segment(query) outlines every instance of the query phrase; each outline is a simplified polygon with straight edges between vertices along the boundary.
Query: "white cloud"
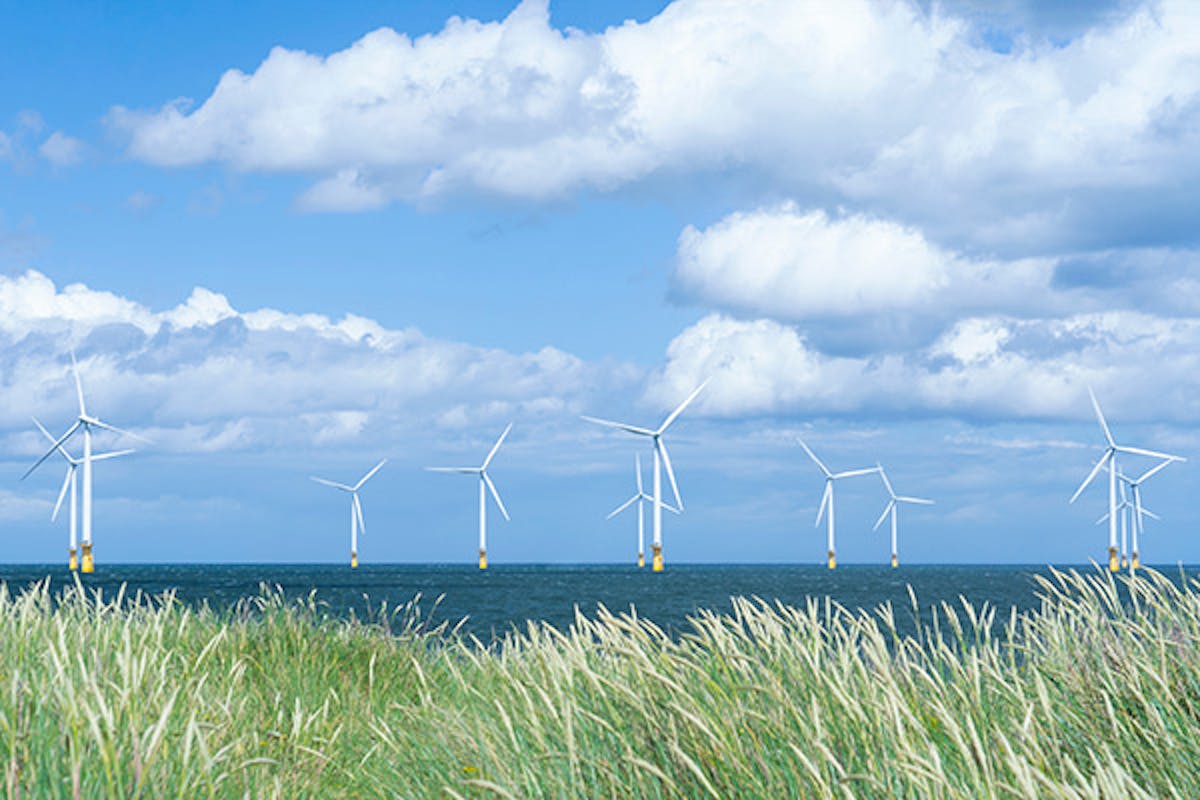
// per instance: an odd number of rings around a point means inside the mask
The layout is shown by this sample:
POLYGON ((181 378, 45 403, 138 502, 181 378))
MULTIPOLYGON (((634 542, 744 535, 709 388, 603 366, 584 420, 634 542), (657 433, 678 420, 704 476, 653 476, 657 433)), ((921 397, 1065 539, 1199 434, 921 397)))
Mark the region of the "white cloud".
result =
POLYGON ((710 305, 789 320, 826 316, 856 316, 883 311, 920 310, 941 314, 965 307, 1031 307, 1031 300, 1050 290, 1056 262, 1049 260, 1026 260, 1006 263, 972 260, 934 245, 918 230, 890 221, 858 215, 831 218, 821 210, 803 212, 792 202, 776 207, 730 214, 702 231, 688 225, 679 237, 674 281, 682 292, 710 305))
POLYGON ((300 209, 305 211, 356 212, 384 207, 388 202, 387 194, 379 187, 370 185, 357 169, 343 169, 333 176, 319 182, 304 192, 298 200, 297 204, 300 209))
POLYGON ((415 329, 391 330, 372 320, 349 314, 338 320, 315 314, 294 314, 272 309, 239 312, 220 294, 197 287, 183 304, 158 312, 122 297, 76 284, 58 289, 50 279, 33 271, 0 281, 0 430, 24 431, 31 414, 45 415, 52 427, 73 415, 73 392, 65 355, 76 347, 90 404, 113 424, 147 430, 160 448, 194 451, 253 448, 300 443, 323 445, 350 443, 362 437, 389 442, 409 435, 430 436, 446 408, 461 408, 464 417, 477 426, 511 418, 542 419, 580 410, 584 397, 635 385, 641 372, 625 365, 593 365, 552 347, 521 354, 428 338, 415 329))
POLYGON ((67 135, 59 131, 54 131, 42 144, 39 148, 39 153, 55 167, 67 167, 76 165, 83 160, 85 145, 81 140, 67 135))
POLYGON ((1009 317, 968 318, 960 321, 929 347, 903 356, 835 357, 817 352, 795 328, 771 320, 739 321, 714 313, 686 329, 670 343, 662 373, 649 382, 648 401, 664 407, 711 375, 711 385, 697 402, 699 411, 721 416, 752 414, 916 414, 956 416, 973 419, 1086 419, 1091 413, 1085 391, 1090 384, 1104 399, 1106 407, 1129 418, 1196 422, 1200 412, 1200 318, 1166 319, 1136 312, 1082 313, 1060 319, 1021 320, 1009 317))
POLYGON ((1200 170, 1200 8, 1185 0, 1165 0, 1113 16, 1061 47, 1035 38, 1019 42, 1008 54, 989 50, 967 21, 905 2, 850 0, 835 5, 776 0, 730 3, 713 0, 678 0, 644 23, 629 22, 596 34, 551 28, 546 0, 526 0, 501 22, 451 19, 440 32, 413 39, 385 27, 326 57, 277 46, 252 74, 230 69, 200 106, 177 100, 153 112, 114 108, 109 122, 128 134, 131 155, 165 167, 221 160, 243 170, 294 171, 324 176, 299 202, 310 209, 363 210, 395 198, 412 199, 464 189, 538 198, 586 187, 610 188, 652 174, 752 168, 794 194, 835 190, 892 217, 940 225, 961 240, 1010 243, 1017 227, 1044 241, 1082 232, 1078 218, 1114 213, 1096 192, 1182 186, 1200 170))

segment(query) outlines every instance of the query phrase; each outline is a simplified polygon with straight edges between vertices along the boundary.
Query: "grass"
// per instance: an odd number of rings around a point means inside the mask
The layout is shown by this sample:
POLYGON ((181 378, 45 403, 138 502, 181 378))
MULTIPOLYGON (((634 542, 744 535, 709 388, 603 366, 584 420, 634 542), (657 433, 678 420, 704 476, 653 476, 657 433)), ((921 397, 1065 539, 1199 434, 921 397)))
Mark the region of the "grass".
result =
POLYGON ((1152 571, 1132 580, 1097 574, 1057 573, 1042 581, 1040 609, 995 620, 991 610, 966 604, 924 610, 915 638, 896 633, 895 614, 918 614, 917 608, 856 613, 815 601, 803 609, 737 599, 730 615, 700 614, 685 635, 671 638, 647 621, 601 611, 563 631, 536 626, 486 645, 450 631, 425 632, 413 607, 370 623, 329 619, 311 602, 289 602, 272 592, 227 614, 191 609, 167 597, 154 601, 101 600, 74 586, 55 598, 45 585, 14 595, 0 588, 0 766, 7 797, 780 798, 784 797, 1039 798, 1200 797, 1200 585, 1178 586, 1152 571))

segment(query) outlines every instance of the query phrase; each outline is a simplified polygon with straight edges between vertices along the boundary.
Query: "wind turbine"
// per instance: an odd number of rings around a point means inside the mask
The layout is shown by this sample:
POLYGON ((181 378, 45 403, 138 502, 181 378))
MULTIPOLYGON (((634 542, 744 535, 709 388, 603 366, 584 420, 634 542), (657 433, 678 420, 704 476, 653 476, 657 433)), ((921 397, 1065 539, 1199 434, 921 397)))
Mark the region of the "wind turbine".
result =
POLYGON ((78 431, 83 430, 83 454, 79 461, 82 469, 82 554, 80 568, 83 573, 94 572, 94 562, 92 550, 92 463, 99 457, 92 454, 92 441, 93 429, 105 430, 146 442, 145 438, 108 424, 87 413, 79 372, 75 357, 72 351, 72 369, 76 385, 79 413, 77 419, 62 436, 55 440, 49 450, 22 476, 22 481, 33 472, 78 431))
POLYGON ((1116 487, 1118 469, 1116 459, 1117 453, 1122 453, 1147 456, 1162 459, 1167 462, 1187 460, 1181 457, 1140 448, 1117 445, 1107 424, 1094 392, 1089 386, 1089 395, 1097 418, 1104 435, 1107 447, 1103 455, 1068 502, 1073 503, 1104 466, 1109 464, 1109 536, 1108 559, 1110 571, 1114 572, 1119 569, 1117 550, 1117 491, 1116 487))
POLYGON ((636 426, 585 416, 581 418, 594 423, 622 430, 635 435, 651 438, 653 449, 653 516, 652 571, 661 572, 663 568, 662 549, 662 526, 661 511, 663 507, 661 488, 661 471, 664 466, 675 497, 675 508, 681 510, 683 506, 669 456, 662 437, 666 430, 703 389, 709 381, 705 380, 673 411, 669 414, 658 428, 653 430, 636 426))
MULTIPOLYGON (((644 501, 653 502, 654 498, 644 492, 640 459, 640 455, 635 454, 635 468, 637 492, 630 498, 607 515, 605 519, 611 519, 623 511, 637 501, 638 538, 637 563, 638 568, 644 567, 644 501)), ((672 512, 678 514, 678 509, 666 504, 667 509, 672 512)))
MULTIPOLYGON (((82 461, 71 456, 63 447, 59 446, 58 451, 67 462, 68 468, 50 520, 55 522, 68 490, 70 493, 69 516, 69 569, 73 571, 78 569, 77 546, 77 470, 82 461)), ((131 449, 93 455, 93 461, 105 460, 136 452, 131 449)), ((34 417, 34 423, 45 437, 51 442, 55 442, 55 437, 34 417)))
POLYGON ((898 567, 897 533, 897 509, 899 503, 930 505, 934 504, 934 501, 913 497, 896 495, 890 482, 882 466, 877 463, 877 469, 889 494, 890 498, 888 503, 873 529, 876 531, 890 513, 891 521, 891 566, 894 568, 898 567))
POLYGON ((816 520, 815 526, 819 526, 822 518, 828 509, 827 524, 828 528, 827 541, 827 559, 828 569, 836 569, 834 507, 834 484, 836 480, 870 474, 880 471, 878 467, 852 470, 835 473, 831 472, 812 451, 802 439, 797 438, 797 441, 825 476, 825 485, 820 506, 816 520))
MULTIPOLYGON (((1119 549, 1120 565, 1122 569, 1130 564, 1128 556, 1128 535, 1130 516, 1135 506, 1127 497, 1125 488, 1126 484, 1124 475, 1119 475, 1120 482, 1118 486, 1119 502, 1117 506, 1117 511, 1120 516, 1120 544, 1119 549)), ((1109 518, 1109 514, 1105 513, 1096 521, 1096 525, 1104 524, 1109 518)), ((1141 513, 1157 517, 1144 508, 1141 513)), ((1133 524, 1136 531, 1136 519, 1133 524)), ((1137 537, 1135 532, 1135 549, 1137 537)))
POLYGON ((359 491, 368 480, 387 462, 386 458, 379 462, 354 485, 350 486, 314 476, 310 476, 313 481, 350 493, 351 497, 351 568, 357 568, 358 564, 357 551, 358 535, 360 531, 365 533, 365 523, 362 512, 359 491))
MULTIPOLYGON (((1136 479, 1132 479, 1118 470, 1118 478, 1123 484, 1122 489, 1127 485, 1131 490, 1133 497, 1131 505, 1123 496, 1124 503, 1128 504, 1133 515, 1132 532, 1132 551, 1129 564, 1132 569, 1140 568, 1139 549, 1139 534, 1144 532, 1144 517, 1148 516, 1153 519, 1160 520, 1158 516, 1144 507, 1141 500, 1140 490, 1141 486, 1146 480, 1166 467, 1172 461, 1164 460, 1148 470, 1136 479)), ((1107 519, 1107 514, 1100 519, 1100 523, 1107 519)))
POLYGON ((511 520, 495 486, 487 472, 487 468, 513 426, 510 421, 488 454, 480 467, 463 467, 455 468, 435 467, 425 468, 429 471, 468 474, 477 474, 479 478, 479 569, 484 570, 488 565, 486 551, 487 547, 486 530, 486 492, 490 492, 496 504, 506 520, 511 520))

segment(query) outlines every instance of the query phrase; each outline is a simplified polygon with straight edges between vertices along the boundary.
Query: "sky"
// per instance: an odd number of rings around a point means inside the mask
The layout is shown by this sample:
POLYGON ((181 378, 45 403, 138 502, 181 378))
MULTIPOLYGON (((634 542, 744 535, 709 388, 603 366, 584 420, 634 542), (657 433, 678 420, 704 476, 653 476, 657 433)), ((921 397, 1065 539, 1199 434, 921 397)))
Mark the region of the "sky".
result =
MULTIPOLYGON (((383 457, 390 461, 363 490, 362 562, 472 562, 476 544, 476 485, 422 467, 477 465, 509 421, 515 427, 490 469, 513 520, 489 514, 491 562, 623 562, 635 555, 635 518, 604 518, 633 492, 638 439, 581 421, 588 414, 654 428, 697 384, 711 382, 667 434, 685 510, 664 523, 666 562, 822 562, 826 540, 814 524, 823 478, 796 442, 800 436, 835 470, 884 464, 898 492, 937 501, 900 514, 902 562, 1080 563, 1104 557, 1106 496, 1099 485, 1066 502, 1104 450, 1087 391, 1093 386, 1119 442, 1187 456, 1147 482, 1144 561, 1200 562, 1195 495, 1200 438, 1200 228, 1200 6, 1186 1, 1139 2, 687 0, 349 3, 301 2, 42 3, 8 9, 0 41, 0 207, 0 562, 56 562, 66 555, 66 520, 49 521, 65 466, 59 459, 20 479, 45 448, 31 416, 62 432, 75 417, 69 353, 77 353, 90 413, 152 441, 100 439, 98 448, 137 447, 135 454, 96 465, 95 543, 98 562, 338 562, 348 558, 347 501, 309 476, 352 483, 383 457)), ((887 499, 881 481, 868 476, 838 486, 838 560, 885 564, 887 533, 871 530, 887 499)), ((1137 473, 1154 462, 1129 458, 1122 468, 1137 473)))

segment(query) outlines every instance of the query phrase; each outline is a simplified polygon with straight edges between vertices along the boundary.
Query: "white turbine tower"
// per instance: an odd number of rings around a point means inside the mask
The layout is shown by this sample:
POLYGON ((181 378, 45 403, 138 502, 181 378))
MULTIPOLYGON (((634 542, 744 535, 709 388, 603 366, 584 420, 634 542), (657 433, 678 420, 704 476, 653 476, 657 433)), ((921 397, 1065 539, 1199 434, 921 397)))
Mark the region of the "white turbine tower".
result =
POLYGON ((22 476, 22 481, 52 455, 76 432, 82 430, 83 436, 83 453, 79 461, 82 473, 81 512, 82 554, 80 567, 82 572, 89 573, 94 572, 94 561, 92 547, 92 463, 99 457, 92 454, 92 437, 94 429, 105 430, 147 442, 145 438, 108 424, 87 413, 79 370, 72 352, 72 368, 76 385, 79 413, 76 420, 63 435, 57 439, 46 453, 22 476))
POLYGON ((1118 453, 1139 455, 1171 461, 1187 461, 1181 457, 1140 448, 1118 445, 1114 440, 1094 393, 1089 386, 1089 395, 1096 415, 1106 441, 1106 449, 1103 455, 1068 502, 1073 503, 1101 470, 1109 464, 1109 509, 1108 513, 1109 531, 1108 561, 1110 571, 1116 572, 1119 568, 1117 544, 1117 474, 1119 470, 1116 459, 1118 453))
MULTIPOLYGON (((640 568, 644 567, 644 501, 653 502, 654 498, 644 492, 643 488, 642 473, 640 462, 640 455, 635 455, 635 471, 637 492, 621 505, 607 515, 605 519, 611 519, 637 501, 637 527, 638 533, 637 556, 637 566, 640 568)), ((678 509, 666 504, 667 509, 672 512, 678 514, 678 509)))
POLYGON ((825 476, 825 485, 820 506, 816 520, 815 526, 819 526, 824 515, 828 510, 827 524, 828 528, 827 537, 827 563, 829 569, 836 569, 835 540, 834 502, 834 484, 836 480, 871 474, 878 471, 878 467, 852 470, 835 473, 831 472, 812 451, 803 440, 797 438, 797 441, 825 476))
POLYGON ((355 484, 351 486, 310 475, 311 480, 337 489, 349 493, 351 497, 351 568, 357 568, 358 535, 360 531, 365 533, 365 522, 363 518, 359 491, 368 480, 387 462, 386 458, 379 462, 355 484))
POLYGON ((661 471, 664 466, 675 497, 675 508, 681 510, 683 506, 669 456, 662 437, 666 430, 703 389, 709 381, 705 380, 670 414, 656 430, 586 416, 582 419, 598 424, 622 430, 632 434, 649 438, 652 442, 653 452, 653 517, 652 569, 655 573, 663 570, 662 546, 662 528, 661 511, 663 507, 661 487, 661 471))
MULTIPOLYGON (((77 541, 77 470, 82 462, 68 453, 63 447, 59 446, 57 450, 66 461, 68 465, 62 486, 52 513, 51 520, 55 522, 68 491, 70 492, 69 515, 69 570, 78 570, 77 541)), ((98 461, 117 457, 133 453, 132 449, 117 451, 94 455, 92 461, 98 461)), ((45 437, 51 442, 55 442, 55 437, 34 417, 34 423, 45 437)))
MULTIPOLYGON (((1119 516, 1119 562, 1122 569, 1129 565, 1128 552, 1128 533, 1130 516, 1134 506, 1127 496, 1125 486, 1125 479, 1123 475, 1119 475, 1120 482, 1118 486, 1119 501, 1117 505, 1117 512, 1119 516)), ((1109 514, 1105 513, 1096 522, 1096 526, 1105 523, 1109 518, 1109 514)), ((1152 514, 1151 513, 1143 508, 1143 513, 1152 514)))
MULTIPOLYGON (((1170 464, 1171 460, 1164 460, 1148 470, 1136 479, 1132 479, 1118 470, 1118 478, 1122 483, 1122 502, 1132 516, 1132 550, 1129 563, 1131 569, 1140 568, 1139 547, 1139 535, 1144 532, 1144 517, 1160 520, 1159 516, 1145 508, 1141 499, 1141 485, 1148 479, 1170 464), (1132 502, 1124 498, 1124 485, 1129 487, 1133 497, 1132 502)), ((1100 524, 1108 519, 1107 513, 1096 524, 1100 524)))
POLYGON ((897 511, 899 503, 903 503, 927 505, 933 505, 934 501, 920 498, 896 495, 890 481, 881 465, 877 463, 877 469, 888 492, 890 498, 888 503, 873 529, 877 530, 890 513, 891 521, 891 566, 894 568, 898 567, 897 529, 897 511))
POLYGON ((511 520, 497 490, 488 473, 487 469, 512 427, 511 421, 504 430, 488 454, 480 467, 461 467, 455 468, 435 467, 425 468, 429 471, 466 474, 477 474, 479 478, 479 570, 487 569, 486 504, 486 492, 490 492, 496 504, 506 520, 511 520))

